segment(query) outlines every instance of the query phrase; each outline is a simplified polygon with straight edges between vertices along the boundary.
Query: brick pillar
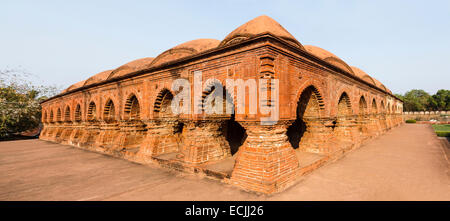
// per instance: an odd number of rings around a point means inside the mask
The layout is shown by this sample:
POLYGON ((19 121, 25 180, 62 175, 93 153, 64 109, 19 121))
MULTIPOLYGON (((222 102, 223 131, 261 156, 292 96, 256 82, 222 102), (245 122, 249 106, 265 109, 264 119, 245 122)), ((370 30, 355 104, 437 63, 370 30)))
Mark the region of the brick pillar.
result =
POLYGON ((374 113, 370 115, 369 120, 368 127, 368 131, 369 133, 372 137, 377 136, 381 133, 381 128, 379 116, 379 115, 374 113))
POLYGON ((43 130, 42 128, 41 132, 39 136, 39 139, 43 140, 47 140, 47 136, 49 131, 50 126, 49 123, 43 122, 43 130))
POLYGON ((97 137, 95 141, 95 145, 94 145, 98 151, 104 151, 109 149, 113 147, 114 145, 114 141, 117 136, 119 132, 119 125, 117 121, 111 121, 105 122, 107 121, 101 121, 99 127, 99 136, 97 137))
POLYGON ((295 152, 288 141, 286 133, 288 127, 293 121, 280 121, 275 125, 271 126, 267 125, 262 125, 258 122, 239 122, 245 128, 248 136, 245 142, 239 149, 234 169, 232 173, 230 182, 245 189, 265 193, 270 193, 279 192, 287 187, 295 180, 299 167, 299 162, 295 152))
POLYGON ((219 119, 198 120, 186 121, 183 130, 183 145, 181 149, 181 157, 184 162, 193 164, 204 163, 210 161, 217 161, 231 156, 231 152, 230 147, 222 131, 227 119, 217 118, 219 119))
POLYGON ((64 122, 63 124, 63 128, 64 128, 61 135, 60 142, 63 144, 69 144, 69 142, 70 136, 73 130, 73 127, 72 122, 64 122))
POLYGON ((127 157, 133 157, 139 150, 141 144, 145 136, 146 132, 146 125, 142 121, 138 120, 121 120, 119 123, 119 127, 120 129, 117 137, 114 142, 115 142, 114 150, 114 154, 123 155, 123 154, 127 157))
POLYGON ((335 138, 339 144, 340 148, 344 149, 345 150, 350 149, 359 144, 360 141, 359 132, 356 121, 356 117, 354 116, 339 116, 336 120, 336 125, 334 130, 334 134, 335 138))
POLYGON ((144 139, 142 143, 138 154, 145 158, 145 157, 149 157, 167 153, 179 152, 179 147, 181 139, 181 131, 178 131, 179 121, 172 119, 163 119, 161 120, 150 120, 145 122, 147 126, 147 132, 144 139))
POLYGON ((72 124, 73 128, 72 132, 69 137, 68 144, 76 146, 78 146, 82 136, 85 131, 85 122, 77 122, 77 121, 72 124))
POLYGON ((356 119, 356 123, 358 128, 359 133, 359 137, 361 141, 366 139, 370 138, 371 134, 369 132, 369 126, 370 120, 368 115, 358 115, 356 119))
POLYGON ((56 142, 60 142, 61 140, 61 136, 64 128, 62 124, 62 122, 58 122, 54 123, 54 128, 52 133, 50 137, 49 138, 50 141, 56 142))
POLYGON ((306 152, 319 153, 323 153, 327 154, 336 151, 336 146, 332 140, 333 136, 332 119, 310 118, 304 117, 303 120, 306 125, 306 130, 301 138, 299 145, 299 149, 306 152))
POLYGON ((84 132, 81 138, 80 139, 79 146, 82 147, 89 148, 93 148, 95 144, 95 141, 99 134, 100 130, 98 121, 88 121, 90 122, 86 122, 84 132))
POLYGON ((387 117, 385 113, 383 113, 379 115, 380 120, 380 124, 382 131, 383 132, 387 131, 388 127, 387 122, 387 117))

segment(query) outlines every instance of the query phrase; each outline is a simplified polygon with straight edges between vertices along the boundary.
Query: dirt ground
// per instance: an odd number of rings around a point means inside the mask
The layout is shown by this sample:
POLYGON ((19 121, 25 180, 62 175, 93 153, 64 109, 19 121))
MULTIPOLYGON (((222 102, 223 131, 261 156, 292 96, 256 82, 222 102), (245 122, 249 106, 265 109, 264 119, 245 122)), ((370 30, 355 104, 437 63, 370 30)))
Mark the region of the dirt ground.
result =
POLYGON ((407 124, 394 129, 383 135, 368 142, 336 162, 329 163, 303 178, 284 192, 268 196, 246 192, 218 181, 200 177, 196 175, 178 173, 156 167, 140 165, 124 160, 86 151, 63 145, 37 140, 4 141, 0 143, 0 200, 360 200, 450 200, 450 185, 449 164, 442 141, 437 138, 429 125, 421 125, 407 124))

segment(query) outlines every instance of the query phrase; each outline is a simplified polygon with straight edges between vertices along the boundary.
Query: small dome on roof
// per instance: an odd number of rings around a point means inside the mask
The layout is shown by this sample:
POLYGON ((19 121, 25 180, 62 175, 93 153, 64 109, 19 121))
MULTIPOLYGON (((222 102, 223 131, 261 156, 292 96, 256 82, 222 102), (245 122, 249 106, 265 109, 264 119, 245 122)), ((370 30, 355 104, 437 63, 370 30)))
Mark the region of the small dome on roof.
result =
POLYGON ((81 87, 85 84, 86 80, 85 80, 78 82, 70 86, 61 92, 62 93, 63 93, 74 90, 81 87))
POLYGON ((138 59, 127 63, 113 70, 107 79, 123 76, 130 73, 148 68, 150 67, 150 65, 154 59, 155 58, 147 57, 145 58, 138 59))
POLYGON ((242 25, 236 29, 226 36, 224 40, 220 44, 220 46, 228 45, 244 40, 248 39, 256 35, 264 33, 269 33, 280 38, 289 42, 303 49, 303 47, 288 31, 277 22, 273 19, 265 15, 257 17, 242 25))
POLYGON ((376 83, 372 77, 371 77, 366 73, 360 69, 354 66, 351 66, 352 69, 356 76, 369 83, 375 86, 377 86, 376 83))
POLYGON ((215 48, 219 45, 220 41, 215 39, 198 39, 196 40, 189 41, 174 47, 162 53, 155 58, 151 64, 151 66, 157 66, 167 62, 173 61, 178 59, 196 54, 210 49, 215 48))
POLYGON ((85 86, 93 84, 98 83, 107 79, 110 74, 111 74, 112 70, 108 70, 99 73, 93 76, 86 80, 85 84, 82 86, 85 86))
POLYGON ((326 50, 316 46, 309 45, 305 45, 304 47, 306 51, 334 65, 350 73, 354 74, 354 72, 352 68, 341 59, 332 53, 326 50))
POLYGON ((372 79, 375 81, 375 85, 379 88, 387 92, 388 92, 388 90, 381 82, 374 78, 372 79))

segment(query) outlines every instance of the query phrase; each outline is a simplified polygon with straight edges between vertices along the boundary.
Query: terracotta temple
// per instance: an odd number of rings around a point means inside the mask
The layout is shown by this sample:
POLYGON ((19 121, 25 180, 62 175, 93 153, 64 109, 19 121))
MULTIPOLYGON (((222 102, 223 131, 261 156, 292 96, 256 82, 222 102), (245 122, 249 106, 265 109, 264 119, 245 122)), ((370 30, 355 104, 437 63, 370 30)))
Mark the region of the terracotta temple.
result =
MULTIPOLYGON (((281 191, 296 183, 300 177, 326 163, 337 159, 349 151, 358 147, 366 140, 378 136, 391 128, 402 124, 403 102, 394 96, 383 84, 357 67, 351 66, 335 55, 319 47, 308 45, 303 45, 271 17, 260 16, 237 28, 222 40, 208 39, 192 40, 174 47, 153 58, 149 57, 132 61, 115 69, 102 72, 70 86, 61 93, 42 102, 42 121, 44 126, 39 139, 70 145, 144 164, 149 164, 186 172, 198 173, 247 190, 270 194, 281 191), (269 83, 261 87, 269 91, 272 81, 278 80, 279 118, 275 124, 264 125, 259 121, 266 113, 250 113, 249 102, 244 102, 244 112, 237 112, 221 114, 190 113, 176 114, 171 110, 171 102, 178 93, 172 90, 172 83, 177 79, 185 79, 193 83, 194 72, 202 71, 203 83, 209 78, 216 78, 225 85, 225 79, 266 79, 269 83)), ((205 84, 200 97, 191 96, 191 109, 197 104, 202 105, 205 100, 215 89, 213 85, 205 84)), ((238 105, 233 97, 226 101, 234 107, 238 105)), ((224 88, 225 93, 233 94, 234 88, 224 88)), ((262 90, 246 95, 261 96, 262 90)), ((264 102, 270 106, 272 93, 264 102)))

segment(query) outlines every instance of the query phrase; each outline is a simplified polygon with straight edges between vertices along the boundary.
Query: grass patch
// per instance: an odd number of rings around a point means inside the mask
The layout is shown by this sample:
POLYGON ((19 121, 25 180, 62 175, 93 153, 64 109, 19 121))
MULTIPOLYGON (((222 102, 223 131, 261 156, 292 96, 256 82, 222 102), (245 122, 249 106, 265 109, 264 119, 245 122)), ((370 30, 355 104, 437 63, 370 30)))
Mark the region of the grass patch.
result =
POLYGON ((436 125, 432 125, 432 126, 435 131, 437 135, 437 136, 442 137, 450 137, 450 124, 440 124, 442 125, 434 124, 436 125))
POLYGON ((410 120, 407 120, 404 122, 409 123, 416 123, 416 120, 412 119, 408 119, 410 120))

